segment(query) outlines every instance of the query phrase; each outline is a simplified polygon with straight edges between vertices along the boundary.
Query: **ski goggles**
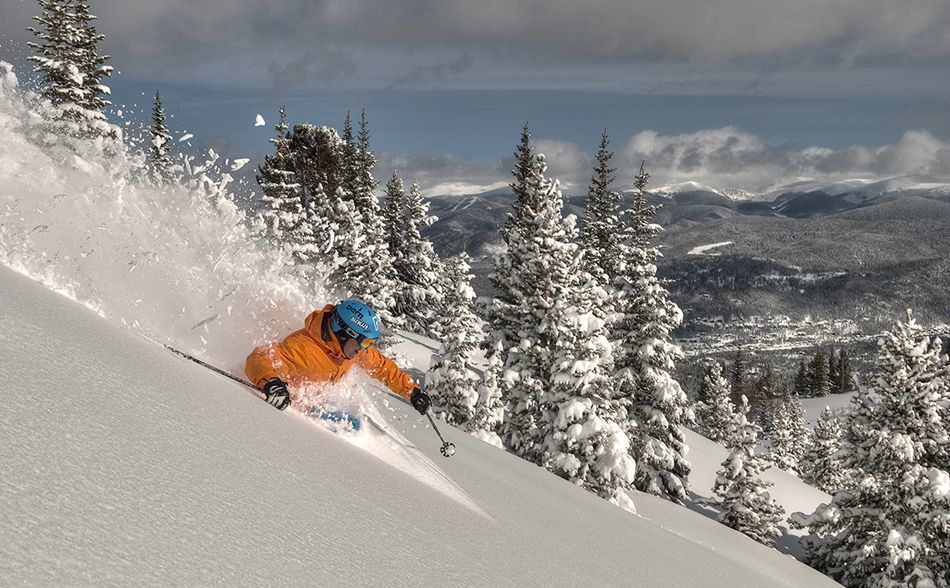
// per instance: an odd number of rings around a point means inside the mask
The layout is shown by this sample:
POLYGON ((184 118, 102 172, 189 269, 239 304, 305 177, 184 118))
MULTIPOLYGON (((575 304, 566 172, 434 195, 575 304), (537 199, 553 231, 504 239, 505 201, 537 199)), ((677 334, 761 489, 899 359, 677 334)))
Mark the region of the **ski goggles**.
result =
POLYGON ((362 349, 367 349, 375 344, 377 339, 360 334, 348 327, 344 326, 343 331, 348 338, 355 340, 362 349))

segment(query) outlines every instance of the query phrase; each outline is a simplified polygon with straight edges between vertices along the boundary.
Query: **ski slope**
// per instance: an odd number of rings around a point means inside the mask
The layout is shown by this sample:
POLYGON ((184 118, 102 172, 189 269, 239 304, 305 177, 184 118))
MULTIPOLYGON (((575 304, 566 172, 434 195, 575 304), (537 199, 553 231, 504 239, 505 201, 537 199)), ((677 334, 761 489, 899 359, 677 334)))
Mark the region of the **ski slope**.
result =
POLYGON ((834 585, 830 580, 797 562, 680 506, 638 495, 641 516, 632 515, 540 469, 446 426, 442 432, 459 447, 455 458, 439 457, 437 438, 406 405, 394 400, 380 411, 479 507, 475 508, 419 479, 418 472, 404 471, 298 415, 276 411, 232 382, 184 360, 7 268, 0 268, 0 377, 4 385, 4 410, 0 412, 0 576, 8 584, 347 585, 504 585, 811 586, 834 585))

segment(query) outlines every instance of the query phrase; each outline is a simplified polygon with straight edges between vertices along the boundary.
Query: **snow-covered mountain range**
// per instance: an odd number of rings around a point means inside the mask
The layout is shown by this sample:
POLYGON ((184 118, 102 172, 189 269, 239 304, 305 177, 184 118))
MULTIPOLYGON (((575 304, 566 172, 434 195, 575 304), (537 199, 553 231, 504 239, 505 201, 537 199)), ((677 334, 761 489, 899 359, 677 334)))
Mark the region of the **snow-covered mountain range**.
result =
POLYGON ((811 193, 821 193, 831 196, 848 195, 866 200, 885 194, 916 191, 925 191, 942 194, 950 194, 950 184, 935 178, 917 175, 891 177, 883 179, 867 179, 855 178, 835 180, 819 179, 805 179, 773 187, 763 192, 751 192, 736 188, 715 187, 690 181, 661 186, 650 190, 653 195, 671 197, 679 194, 699 192, 705 192, 722 196, 738 201, 745 200, 772 201, 784 195, 811 193))

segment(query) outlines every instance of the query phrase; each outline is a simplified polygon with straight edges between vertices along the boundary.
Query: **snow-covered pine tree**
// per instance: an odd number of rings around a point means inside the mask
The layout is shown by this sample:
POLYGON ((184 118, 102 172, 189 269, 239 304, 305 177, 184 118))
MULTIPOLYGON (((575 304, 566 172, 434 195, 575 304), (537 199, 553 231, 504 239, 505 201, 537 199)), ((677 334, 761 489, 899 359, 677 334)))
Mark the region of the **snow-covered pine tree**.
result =
MULTIPOLYGON (((526 149, 530 156, 524 169, 518 161, 514 173, 521 195, 516 192, 515 209, 502 233, 508 249, 495 257, 495 279, 507 275, 505 287, 489 307, 491 333, 501 340, 505 353, 505 376, 502 386, 506 417, 500 432, 505 445, 514 453, 533 463, 542 464, 549 423, 545 420, 541 406, 542 396, 552 388, 551 380, 560 331, 570 292, 577 277, 573 272, 577 246, 573 241, 576 235, 572 216, 562 220, 562 198, 556 182, 545 177, 546 167, 543 155, 534 155, 528 138, 526 149)), ((526 140, 523 133, 523 148, 526 140)))
POLYGON ((455 286, 446 292, 446 314, 443 318, 443 337, 437 360, 432 365, 426 377, 426 390, 431 395, 433 412, 450 424, 464 425, 474 418, 479 398, 477 389, 478 381, 471 369, 472 355, 481 337, 481 325, 472 308, 475 297, 471 284, 469 257, 464 253, 450 260, 450 282, 455 286))
MULTIPOLYGON (((363 257, 367 255, 366 236, 361 216, 344 190, 344 162, 342 141, 334 128, 297 123, 293 128, 289 147, 295 158, 296 177, 301 186, 303 220, 294 233, 292 241, 298 251, 297 256, 309 264, 319 263, 326 267, 331 287, 344 297, 361 297, 363 257)), ((366 300, 375 310, 374 301, 366 300)))
POLYGON ((54 132, 76 137, 118 137, 118 128, 108 124, 103 110, 110 102, 103 97, 111 92, 101 81, 112 73, 112 67, 104 64, 110 56, 98 54, 98 45, 104 38, 91 23, 97 18, 90 13, 88 2, 76 0, 37 0, 44 13, 33 18, 41 25, 40 29, 28 27, 40 42, 27 44, 37 52, 28 58, 36 64, 34 71, 42 74, 40 94, 59 110, 53 128, 54 132))
POLYGON ((745 353, 741 348, 736 353, 730 372, 730 381, 732 389, 732 397, 735 404, 738 404, 742 396, 747 396, 748 389, 749 370, 745 353))
POLYGON ((817 350, 808 368, 808 387, 810 396, 817 397, 822 397, 830 394, 831 388, 829 376, 829 366, 827 358, 822 350, 817 350))
POLYGON ((525 274, 524 261, 513 253, 513 244, 519 241, 530 216, 537 206, 538 178, 536 157, 534 153, 529 130, 527 124, 523 128, 520 142, 515 152, 515 166, 512 171, 514 179, 510 186, 514 196, 511 212, 507 214, 505 224, 498 229, 504 249, 492 257, 493 268, 489 278, 496 296, 483 306, 482 313, 487 322, 486 351, 490 354, 496 351, 502 354, 502 363, 506 365, 509 351, 521 342, 521 306, 530 284, 521 285, 521 275, 525 274))
MULTIPOLYGON (((543 155, 534 155, 528 130, 525 126, 516 156, 512 187, 515 196, 513 211, 500 231, 507 248, 496 256, 492 279, 499 286, 497 297, 487 305, 492 348, 503 357, 504 375, 500 383, 505 404, 505 419, 499 430, 506 447, 526 460, 540 464, 599 493, 594 476, 611 477, 609 484, 619 484, 623 476, 614 474, 630 461, 615 453, 623 437, 578 436, 573 433, 609 417, 602 407, 609 382, 603 364, 609 355, 609 344, 604 348, 603 322, 592 315, 593 302, 605 292, 593 286, 589 274, 581 271, 573 216, 562 218, 563 200, 556 182, 545 177, 546 165, 543 155)), ((602 495, 614 495, 606 489, 602 495)))
POLYGON ((394 308, 397 315, 405 318, 407 328, 417 333, 435 337, 437 329, 436 325, 440 320, 438 314, 453 311, 444 307, 442 300, 442 265, 431 242, 422 236, 421 230, 431 225, 437 218, 428 214, 429 204, 423 200, 420 187, 415 181, 405 199, 402 236, 403 240, 403 249, 395 261, 395 268, 400 287, 394 308))
POLYGON ((646 180, 649 176, 641 166, 632 206, 622 215, 621 268, 614 286, 617 293, 615 311, 617 318, 612 325, 611 341, 615 342, 617 396, 619 405, 628 417, 627 431, 631 438, 631 455, 637 460, 636 489, 678 500, 684 500, 688 491, 688 475, 691 467, 685 456, 688 450, 681 427, 694 419, 686 394, 672 375, 676 361, 682 357, 682 351, 671 339, 670 332, 682 322, 682 312, 670 299, 669 294, 657 277, 655 261, 660 257, 659 250, 650 243, 661 228, 652 221, 657 207, 647 204, 645 194, 646 180))
POLYGON ((749 409, 746 398, 742 397, 738 412, 737 425, 728 456, 718 472, 713 491, 719 499, 720 514, 719 521, 725 525, 741 532, 753 539, 768 546, 774 545, 774 538, 781 534, 776 525, 784 518, 784 510, 770 496, 767 490, 771 485, 760 478, 760 474, 767 466, 764 460, 755 454, 755 448, 760 428, 747 419, 749 409))
POLYGON ((263 222, 263 236, 276 246, 285 240, 289 240, 289 234, 303 221, 303 189, 297 177, 296 168, 296 156, 292 149, 286 118, 286 110, 282 106, 279 110, 279 121, 275 126, 276 136, 269 141, 275 146, 275 153, 265 156, 263 164, 259 166, 256 179, 262 191, 260 217, 263 222))
POLYGON ((800 398, 806 398, 811 396, 808 371, 804 358, 801 357, 798 370, 794 378, 794 394, 800 398))
POLYGON ((61 0, 37 0, 43 13, 32 18, 41 25, 40 29, 28 26, 27 31, 31 32, 39 39, 39 43, 29 42, 28 46, 35 50, 37 54, 28 58, 36 64, 34 72, 42 74, 41 96, 55 105, 73 103, 81 97, 82 92, 81 88, 76 88, 79 69, 75 62, 74 45, 75 32, 70 9, 71 1, 61 0))
POLYGON ((734 433, 736 424, 736 415, 735 408, 730 399, 731 389, 730 382, 722 375, 722 365, 716 361, 708 361, 705 367, 702 386, 705 391, 706 401, 697 404, 695 411, 700 433, 712 441, 725 445, 729 444, 734 433))
POLYGON ((605 129, 596 157, 596 163, 587 196, 582 237, 582 242, 585 250, 586 268, 603 287, 611 286, 618 273, 619 247, 619 237, 617 233, 621 195, 611 189, 615 171, 609 164, 613 154, 609 149, 609 140, 605 129))
POLYGON ((580 278, 555 308, 549 310, 549 320, 543 330, 556 333, 550 386, 542 397, 541 404, 547 431, 544 464, 547 469, 632 512, 636 510, 629 495, 636 476, 636 463, 631 454, 631 444, 626 428, 627 413, 614 399, 614 389, 609 377, 612 366, 612 347, 606 336, 607 332, 604 320, 598 317, 594 309, 607 304, 609 294, 596 283, 596 279, 579 269, 578 258, 562 260, 569 273, 562 278, 570 282, 572 278, 580 278))
MULTIPOLYGON (((344 159, 342 142, 336 130, 330 127, 303 123, 294 125, 289 149, 295 154, 298 179, 303 188, 303 197, 305 202, 313 198, 318 186, 323 194, 330 196, 337 194, 340 187, 344 188, 344 159)), ((317 208, 321 208, 321 203, 317 202, 317 208)))
POLYGON ((359 135, 354 139, 349 114, 347 114, 344 139, 340 144, 341 167, 340 176, 344 200, 350 202, 358 217, 352 224, 359 229, 362 242, 359 252, 347 255, 346 274, 339 276, 349 295, 364 300, 380 314, 383 323, 387 328, 402 327, 402 322, 393 311, 395 304, 395 273, 386 240, 378 199, 375 193, 378 183, 372 174, 376 161, 369 144, 370 135, 364 110, 361 120, 359 135))
POLYGON ((406 196, 403 181, 395 170, 386 185, 385 205, 382 211, 383 226, 387 245, 394 267, 398 265, 398 260, 406 249, 406 242, 404 221, 405 221, 406 196))
POLYGON ((360 161, 357 142, 353 130, 351 114, 348 110, 344 121, 341 147, 342 151, 342 183, 345 192, 351 195, 355 194, 358 189, 358 180, 360 161))
POLYGON ((155 184, 160 186, 171 180, 173 176, 172 169, 173 165, 169 152, 169 148, 172 138, 166 122, 166 117, 160 96, 160 92, 156 90, 152 113, 151 142, 150 147, 146 155, 146 168, 149 179, 155 184))
POLYGON ((842 394, 851 392, 855 389, 854 376, 851 368, 849 356, 846 351, 842 349, 840 353, 838 375, 838 380, 832 383, 836 393, 842 394))
POLYGON ((837 389, 837 385, 840 379, 840 361, 839 356, 834 349, 831 349, 828 355, 828 369, 829 389, 829 393, 835 393, 837 389))
POLYGON ((97 17, 91 14, 89 2, 72 0, 74 20, 78 34, 77 43, 77 65, 82 76, 83 94, 83 100, 81 104, 86 110, 96 113, 102 113, 103 109, 112 103, 104 97, 111 94, 110 88, 102 83, 104 78, 111 76, 114 68, 105 64, 110 59, 110 55, 100 55, 98 51, 98 44, 105 39, 105 35, 99 34, 93 24, 97 17))
POLYGON ((766 364, 763 369, 761 376, 751 382, 747 386, 749 392, 750 414, 749 418, 765 430, 763 423, 774 395, 776 385, 774 372, 770 364, 766 364))
POLYGON ((808 449, 811 435, 805 420, 805 409, 800 399, 794 395, 788 395, 786 402, 787 406, 786 410, 789 416, 793 442, 792 451, 796 461, 796 473, 801 471, 800 467, 808 449))
POLYGON ((648 186, 651 175, 645 168, 645 159, 641 164, 639 171, 634 180, 633 186, 638 197, 643 197, 646 192, 646 187, 648 186))
POLYGON ((838 454, 841 448, 841 429, 838 419, 830 408, 826 406, 816 423, 813 430, 812 441, 806 455, 802 469, 804 480, 811 485, 829 494, 833 495, 844 487, 847 480, 847 475, 841 458, 838 454))
POLYGON ((800 400, 793 394, 780 399, 773 416, 773 428, 769 458, 775 466, 793 474, 797 474, 806 450, 808 432, 804 422, 804 411, 800 400))
POLYGON ((488 364, 477 392, 479 397, 473 418, 467 423, 466 430, 474 436, 500 448, 504 448, 504 444, 497 432, 504 418, 504 404, 502 400, 500 382, 503 366, 500 342, 496 342, 492 353, 488 354, 488 364))
POLYGON ((947 444, 950 402, 950 369, 938 338, 928 338, 908 310, 908 317, 880 340, 874 383, 855 395, 852 413, 846 424, 843 452, 847 467, 853 469, 856 479, 844 490, 836 494, 830 504, 822 504, 812 515, 794 514, 793 525, 808 528, 812 534, 801 539, 806 551, 806 562, 846 586, 912 585, 921 586, 947 586, 950 575, 950 560, 947 556, 948 538, 947 521, 950 480, 947 444))

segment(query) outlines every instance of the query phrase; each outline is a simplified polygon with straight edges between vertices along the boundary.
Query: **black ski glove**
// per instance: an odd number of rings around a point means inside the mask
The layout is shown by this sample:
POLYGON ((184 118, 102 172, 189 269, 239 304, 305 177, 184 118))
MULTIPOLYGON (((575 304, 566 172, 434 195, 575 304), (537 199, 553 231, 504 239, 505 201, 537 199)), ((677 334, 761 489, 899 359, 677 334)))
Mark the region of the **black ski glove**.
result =
POLYGON ((416 387, 411 394, 410 398, 410 402, 412 405, 420 414, 425 415, 431 405, 431 397, 420 388, 416 387))
POLYGON ((262 389, 266 401, 279 410, 284 410, 291 404, 290 395, 286 383, 278 378, 272 378, 266 382, 262 389))

